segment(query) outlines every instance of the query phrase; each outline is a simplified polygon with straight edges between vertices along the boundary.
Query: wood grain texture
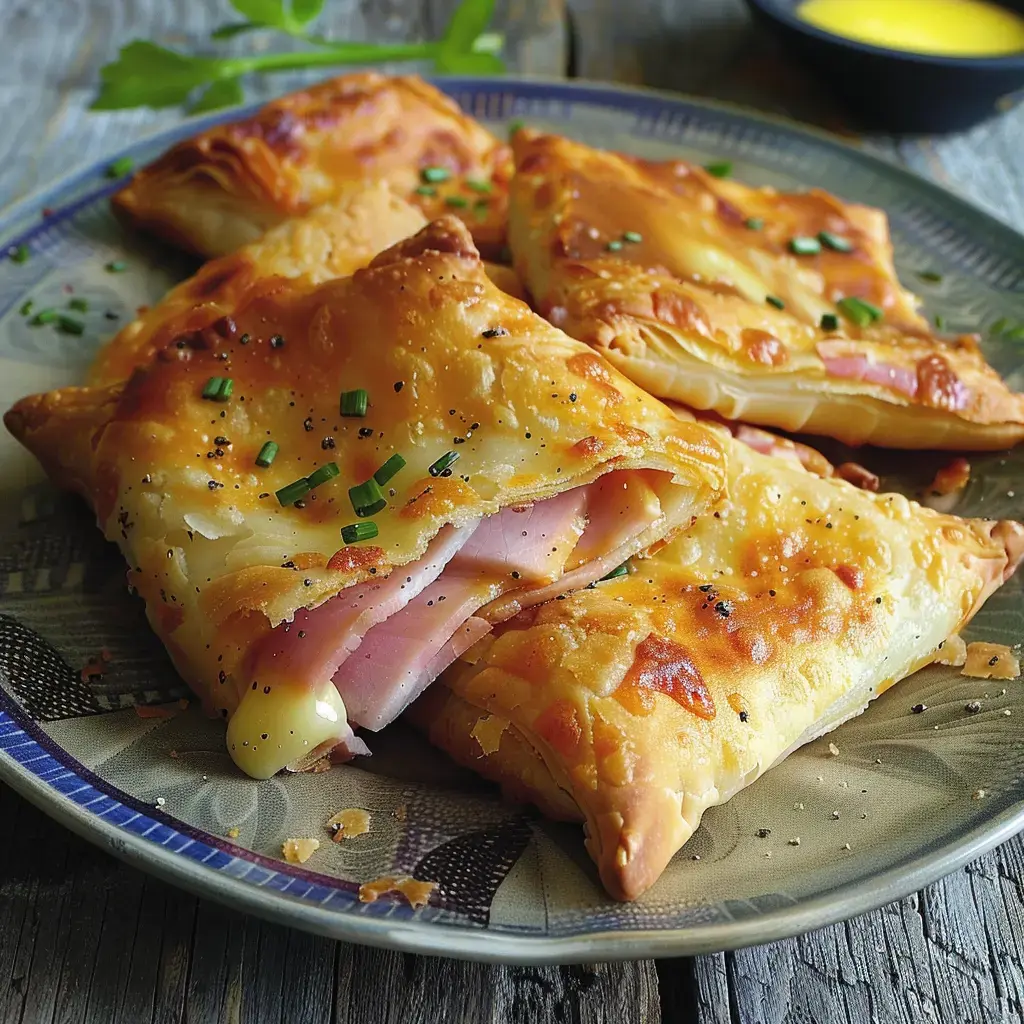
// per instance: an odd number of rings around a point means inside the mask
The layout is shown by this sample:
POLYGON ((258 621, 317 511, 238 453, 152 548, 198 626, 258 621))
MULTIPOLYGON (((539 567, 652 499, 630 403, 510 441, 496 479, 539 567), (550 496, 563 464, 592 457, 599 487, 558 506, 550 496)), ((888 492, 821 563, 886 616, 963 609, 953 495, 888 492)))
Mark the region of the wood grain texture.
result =
MULTIPOLYGON (((539 969, 468 964, 338 944, 271 925, 189 896, 112 861, 0 786, 0 816, 8 836, 0 848, 0 1024, 77 1021, 93 1024, 251 1022, 371 1024, 510 1022, 699 1022, 703 1024, 982 1024, 1020 1019, 1024 1006, 1024 843, 1017 839, 929 889, 871 915, 786 942, 699 959, 539 969)), ((211 28, 230 17, 226 2, 191 0, 2 0, 0 91, 0 202, 6 202, 77 165, 94 161, 133 139, 178 122, 178 110, 87 114, 97 68, 131 38, 144 37, 186 49, 200 45, 211 28)), ((580 76, 645 84, 731 100, 849 132, 841 113, 818 86, 781 60, 770 42, 751 33, 743 0, 569 0, 574 18, 574 64, 580 76)), ((1024 226, 1023 110, 961 136, 937 140, 865 139, 862 144, 960 192, 1017 227, 1024 226)), ((431 37, 440 31, 456 0, 328 0, 324 28, 340 37, 402 40, 431 37)), ((498 0, 515 68, 537 74, 560 74, 567 45, 559 0, 498 0)), ((301 85, 312 76, 294 73, 250 85, 255 99, 301 85)))

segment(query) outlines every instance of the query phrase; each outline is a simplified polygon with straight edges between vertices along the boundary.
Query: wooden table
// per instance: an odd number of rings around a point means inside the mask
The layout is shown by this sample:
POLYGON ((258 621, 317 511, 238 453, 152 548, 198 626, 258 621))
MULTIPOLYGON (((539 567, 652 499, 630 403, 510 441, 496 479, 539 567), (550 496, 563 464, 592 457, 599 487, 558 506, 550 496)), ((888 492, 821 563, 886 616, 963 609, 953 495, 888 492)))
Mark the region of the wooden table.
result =
MULTIPOLYGON (((374 950, 319 939, 222 909, 133 871, 74 837, 8 790, 0 788, 0 1022, 287 1022, 609 1022, 699 1021, 703 1024, 995 1022, 1020 1018, 1024 1001, 1024 843, 1018 838, 941 882, 871 915, 784 943, 688 960, 544 968, 495 967, 374 950)), ((94 161, 134 138, 176 122, 180 111, 85 113, 99 67, 123 43, 137 37, 193 47, 231 13, 226 2, 198 0, 3 0, 0 39, 0 202, 7 202, 75 165, 94 161)), ((522 71, 634 82, 731 99, 844 129, 822 90, 779 62, 769 43, 752 33, 741 0, 569 0, 569 18, 560 0, 499 0, 499 16, 510 37, 512 65, 522 71)), ((966 134, 941 140, 864 139, 862 143, 960 192, 1019 228, 1024 228, 1024 110, 966 134)), ((344 38, 409 39, 437 34, 451 0, 329 0, 324 28, 344 38)), ((301 77, 255 84, 250 95, 266 95, 302 81, 301 77)))

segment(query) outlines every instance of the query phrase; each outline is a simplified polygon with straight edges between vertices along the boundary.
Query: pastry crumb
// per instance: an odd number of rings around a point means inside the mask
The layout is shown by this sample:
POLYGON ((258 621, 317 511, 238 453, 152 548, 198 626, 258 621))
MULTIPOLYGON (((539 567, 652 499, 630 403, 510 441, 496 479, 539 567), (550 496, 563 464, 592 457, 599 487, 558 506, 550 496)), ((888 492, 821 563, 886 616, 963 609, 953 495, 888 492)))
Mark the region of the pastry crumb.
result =
POLYGON ((292 838, 284 841, 282 845, 282 855, 287 862, 300 864, 305 863, 320 846, 319 838, 292 838))
POLYGON ((471 734, 476 741, 484 755, 490 755, 499 749, 502 736, 510 724, 507 719, 494 715, 490 715, 480 718, 475 724, 471 734))
POLYGON ((226 835, 229 838, 234 839, 239 837, 240 833, 240 829, 237 826, 233 826, 227 830, 226 835))
POLYGON ((1020 675, 1020 661, 1006 645, 986 642, 973 642, 966 647, 966 659, 960 674, 970 678, 1017 679, 1020 675))
POLYGON ((936 664, 958 667, 963 666, 967 655, 967 646, 959 635, 953 634, 940 644, 935 659, 936 664))
POLYGON ((946 496, 958 493, 966 488, 971 476, 971 464, 964 458, 958 457, 938 470, 928 490, 928 494, 932 496, 946 496))
POLYGON ((801 846, 801 838, 798 836, 794 837, 788 841, 789 845, 794 846, 801 846))
POLYGON ((407 805, 403 803, 397 806, 394 810, 393 815, 395 819, 400 822, 405 822, 407 818, 407 805))
POLYGON ((420 909, 428 904, 431 895, 437 887, 437 882, 420 881, 410 877, 383 876, 361 885, 359 891, 360 902, 369 903, 374 902, 381 896, 391 892, 397 892, 404 896, 413 909, 420 909))
POLYGON ((335 813, 326 823, 326 828, 331 834, 332 840, 337 843, 343 840, 365 834, 370 831, 370 815, 366 810, 359 808, 348 808, 335 813))
POLYGON ((972 799, 977 800, 984 799, 987 795, 987 790, 980 788, 973 792, 972 799))
POLYGON ((829 751, 832 756, 839 756, 840 752, 839 748, 834 743, 830 742, 828 746, 829 751))

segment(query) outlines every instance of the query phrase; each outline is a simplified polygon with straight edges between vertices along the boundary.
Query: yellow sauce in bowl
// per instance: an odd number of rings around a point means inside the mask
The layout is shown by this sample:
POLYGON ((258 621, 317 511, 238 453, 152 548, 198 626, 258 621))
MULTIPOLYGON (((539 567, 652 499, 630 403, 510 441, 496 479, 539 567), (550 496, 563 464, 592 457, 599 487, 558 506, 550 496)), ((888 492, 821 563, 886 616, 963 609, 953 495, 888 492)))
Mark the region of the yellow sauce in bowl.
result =
POLYGON ((839 36, 885 48, 924 54, 964 57, 995 57, 1024 52, 1024 17, 987 0, 804 0, 797 9, 797 16, 811 25, 839 36))

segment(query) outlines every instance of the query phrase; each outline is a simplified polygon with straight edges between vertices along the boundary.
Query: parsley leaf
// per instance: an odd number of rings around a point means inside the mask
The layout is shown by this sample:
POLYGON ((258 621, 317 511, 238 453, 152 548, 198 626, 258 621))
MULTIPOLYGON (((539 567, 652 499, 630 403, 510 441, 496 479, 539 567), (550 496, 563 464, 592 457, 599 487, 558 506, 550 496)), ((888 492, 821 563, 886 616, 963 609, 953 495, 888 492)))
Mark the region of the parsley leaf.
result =
POLYGON ((189 111, 193 113, 210 111, 238 104, 244 100, 244 91, 237 78, 217 80, 209 85, 189 107, 189 111))

